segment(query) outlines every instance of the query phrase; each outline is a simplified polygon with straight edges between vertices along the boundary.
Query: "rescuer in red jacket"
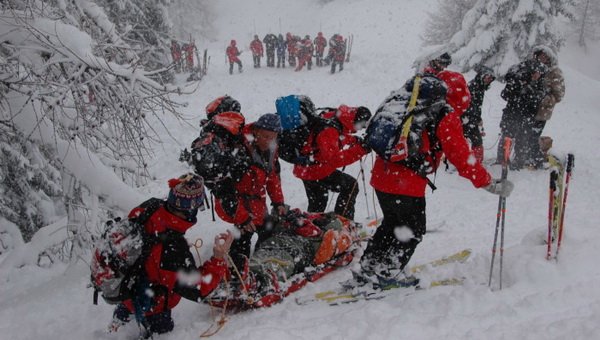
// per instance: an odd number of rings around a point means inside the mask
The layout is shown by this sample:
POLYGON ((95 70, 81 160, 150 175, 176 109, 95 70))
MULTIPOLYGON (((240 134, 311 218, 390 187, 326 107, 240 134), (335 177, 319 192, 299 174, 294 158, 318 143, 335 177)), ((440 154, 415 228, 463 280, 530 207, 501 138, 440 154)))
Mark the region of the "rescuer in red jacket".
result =
POLYGON ((316 60, 316 66, 320 67, 323 66, 323 58, 325 49, 327 45, 327 39, 324 37, 322 32, 318 32, 318 36, 314 39, 314 43, 316 55, 315 54, 316 60))
POLYGON ((251 241, 252 236, 256 231, 259 237, 258 242, 268 237, 270 229, 266 197, 268 193, 274 212, 279 215, 283 215, 286 210, 281 184, 280 173, 280 166, 277 153, 277 137, 281 128, 279 117, 275 114, 264 114, 255 123, 244 126, 243 141, 249 160, 248 169, 229 191, 220 193, 220 198, 216 200, 215 209, 220 218, 227 222, 234 224, 241 232, 240 237, 235 240, 231 248, 230 254, 237 268, 242 270, 246 257, 250 257, 251 241))
POLYGON ((238 64, 238 69, 241 74, 242 70, 242 63, 240 59, 238 58, 241 53, 238 49, 236 45, 236 40, 231 40, 230 44, 227 48, 226 51, 226 55, 227 55, 230 67, 229 68, 229 73, 232 74, 233 72, 233 65, 234 63, 238 64))
MULTIPOLYGON (((354 273, 353 284, 361 285, 366 284, 381 285, 406 278, 403 270, 426 231, 425 200, 425 190, 428 183, 426 176, 402 164, 389 161, 378 155, 372 172, 371 184, 375 190, 384 216, 381 224, 369 241, 361 259, 361 271, 354 273)), ((446 105, 437 105, 446 101, 447 86, 436 77, 427 75, 422 78, 417 104, 423 110, 436 108, 434 114, 439 118, 437 123, 423 131, 420 151, 424 157, 427 173, 433 173, 437 169, 443 152, 451 163, 455 165, 460 175, 470 180, 476 188, 483 188, 492 193, 506 197, 511 193, 513 186, 509 181, 493 180, 485 168, 474 158, 462 132, 462 124, 459 114, 446 105)), ((388 98, 380 109, 387 105, 391 108, 407 104, 414 85, 414 77, 406 83, 404 89, 409 97, 396 100, 388 98)))
MULTIPOLYGON (((144 226, 145 233, 159 237, 160 241, 152 246, 144 265, 145 278, 148 282, 148 290, 153 293, 148 295, 148 305, 135 308, 132 299, 118 305, 114 313, 111 331, 116 331, 120 326, 129 321, 135 310, 145 310, 144 315, 136 315, 136 319, 143 318, 142 324, 147 328, 145 336, 149 336, 153 333, 163 333, 171 331, 174 326, 171 311, 183 297, 197 302, 215 289, 219 283, 229 273, 225 259, 233 240, 233 235, 229 232, 218 235, 215 239, 212 257, 203 264, 200 268, 196 268, 194 259, 183 234, 197 222, 196 215, 199 208, 204 208, 204 189, 202 178, 193 174, 187 174, 175 179, 169 180, 170 191, 167 200, 151 216, 144 226), (182 272, 188 274, 190 280, 181 281, 182 272)), ((143 209, 139 207, 132 210, 127 217, 132 218, 139 215, 143 209)))
POLYGON ((323 118, 331 119, 333 125, 315 127, 311 132, 300 154, 312 160, 308 165, 295 164, 293 174, 303 181, 308 199, 308 212, 325 212, 329 191, 339 192, 334 211, 338 214, 352 220, 354 216, 354 207, 359 188, 355 178, 337 169, 344 167, 357 161, 370 151, 359 138, 352 135, 364 127, 371 116, 370 111, 365 107, 349 107, 344 105, 323 114, 323 118))
POLYGON ((252 53, 254 65, 254 68, 260 68, 260 63, 261 57, 264 57, 264 51, 263 44, 259 38, 258 39, 258 35, 254 35, 254 39, 250 44, 250 49, 252 53))

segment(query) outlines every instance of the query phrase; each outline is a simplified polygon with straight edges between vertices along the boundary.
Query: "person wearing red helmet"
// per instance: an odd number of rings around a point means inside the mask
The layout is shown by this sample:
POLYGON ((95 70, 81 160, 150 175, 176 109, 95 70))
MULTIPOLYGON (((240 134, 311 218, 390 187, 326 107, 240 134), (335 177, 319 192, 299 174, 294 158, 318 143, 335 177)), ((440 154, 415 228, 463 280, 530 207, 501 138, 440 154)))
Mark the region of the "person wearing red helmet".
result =
POLYGON ((240 59, 238 58, 241 53, 238 49, 236 45, 236 40, 231 40, 230 44, 227 48, 226 51, 226 55, 227 55, 230 67, 229 68, 229 73, 232 74, 233 72, 233 65, 235 62, 238 66, 238 69, 241 74, 242 70, 242 63, 240 59))

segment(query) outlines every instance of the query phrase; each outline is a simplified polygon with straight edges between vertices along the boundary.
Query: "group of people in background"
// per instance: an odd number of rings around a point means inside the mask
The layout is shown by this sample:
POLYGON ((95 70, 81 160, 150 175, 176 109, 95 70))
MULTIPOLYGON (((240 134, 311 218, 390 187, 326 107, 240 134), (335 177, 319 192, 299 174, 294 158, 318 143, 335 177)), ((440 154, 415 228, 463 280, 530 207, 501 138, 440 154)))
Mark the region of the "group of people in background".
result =
MULTIPOLYGON (((246 124, 240 103, 229 95, 212 100, 206 107, 207 119, 202 121, 202 135, 193 142, 191 162, 196 172, 170 181, 169 196, 161 209, 146 225, 146 232, 162 232, 168 229, 179 236, 177 247, 165 252, 162 245, 157 245, 147 263, 148 279, 166 288, 146 317, 153 332, 161 333, 172 330, 173 323, 170 312, 182 296, 195 300, 205 297, 232 268, 243 271, 251 254, 252 235, 258 234, 257 248, 273 234, 273 220, 287 215, 289 211, 282 189, 279 149, 282 127, 281 114, 262 114, 254 123, 246 124), (207 186, 214 197, 216 214, 239 231, 239 237, 234 238, 230 232, 219 234, 215 240, 214 256, 199 269, 208 278, 184 288, 176 273, 194 262, 182 234, 196 222, 196 213, 205 201, 203 185, 207 186), (267 205, 267 196, 271 203, 271 210, 267 205), (229 256, 233 263, 224 261, 229 256)), ((434 186, 427 176, 436 172, 443 155, 457 168, 459 175, 471 181, 473 186, 504 197, 509 196, 514 186, 507 180, 494 179, 483 165, 481 108, 485 92, 496 78, 492 69, 479 65, 475 78, 467 84, 463 74, 445 69, 451 64, 451 55, 445 53, 428 61, 427 66, 384 100, 375 113, 413 106, 414 113, 437 117, 433 124, 424 127, 419 155, 412 163, 394 161, 378 153, 372 170, 371 181, 383 213, 383 220, 369 241, 360 260, 360 269, 353 272, 352 285, 385 286, 386 282, 407 276, 404 269, 426 232, 425 195, 427 186, 434 186)), ((322 212, 326 210, 329 191, 339 193, 333 212, 350 220, 354 218, 356 197, 359 191, 357 179, 339 170, 356 162, 372 151, 372 145, 356 134, 375 118, 367 107, 341 105, 318 112, 309 96, 294 96, 296 107, 309 132, 298 155, 304 162, 294 162, 292 175, 302 180, 308 200, 307 212, 322 212)), ((538 167, 544 162, 537 140, 555 105, 564 96, 564 82, 552 49, 541 46, 533 49, 530 58, 510 68, 502 95, 507 102, 501 121, 502 135, 515 138, 514 170, 527 165, 538 167)), ((342 67, 345 50, 343 37, 335 34, 330 40, 330 53, 324 59, 325 39, 320 32, 313 43, 308 35, 302 40, 288 33, 286 39, 269 34, 261 42, 256 35, 251 45, 255 67, 259 68, 265 42, 267 55, 267 67, 285 67, 285 51, 289 65, 300 71, 306 64, 310 70, 314 52, 318 66, 328 63, 342 67)), ((123 303, 115 311, 115 322, 125 323, 135 311, 131 304, 123 303)), ((233 39, 227 50, 231 74, 235 62, 241 70, 240 54, 233 39)))
POLYGON ((171 47, 170 49, 175 71, 176 73, 189 72, 193 72, 195 67, 194 62, 194 55, 197 54, 197 47, 193 41, 185 42, 181 44, 176 40, 172 39, 171 42, 171 47))
MULTIPOLYGON (((267 34, 261 41, 256 34, 249 47, 252 54, 254 68, 261 68, 261 59, 264 58, 266 52, 266 67, 286 68, 286 59, 289 67, 295 68, 295 71, 300 71, 306 66, 308 70, 311 70, 314 57, 316 66, 320 67, 324 66, 331 65, 331 73, 342 71, 344 63, 347 57, 347 41, 339 34, 335 34, 327 41, 322 32, 318 32, 317 37, 313 40, 310 35, 306 35, 302 38, 288 32, 284 38, 283 34, 276 35, 271 33, 267 34), (329 49, 326 56, 325 52, 327 45, 329 45, 329 49)), ((241 53, 237 46, 236 40, 231 40, 230 44, 226 49, 226 53, 229 63, 229 74, 233 73, 234 64, 238 64, 238 71, 242 73, 242 63, 239 57, 241 53)))

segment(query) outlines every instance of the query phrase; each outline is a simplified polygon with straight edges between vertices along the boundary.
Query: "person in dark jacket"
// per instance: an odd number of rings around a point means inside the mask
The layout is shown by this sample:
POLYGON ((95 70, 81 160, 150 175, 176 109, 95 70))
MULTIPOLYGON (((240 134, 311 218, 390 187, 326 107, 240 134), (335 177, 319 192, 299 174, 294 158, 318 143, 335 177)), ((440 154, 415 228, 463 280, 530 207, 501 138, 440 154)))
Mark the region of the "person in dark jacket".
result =
POLYGON ((555 105, 563 99, 565 92, 565 84, 562 72, 558 65, 558 60, 556 55, 550 47, 542 45, 537 45, 532 50, 532 57, 544 64, 548 69, 542 79, 542 84, 544 95, 539 104, 538 109, 531 123, 530 128, 533 132, 530 135, 529 143, 530 147, 530 155, 526 165, 535 169, 543 168, 545 162, 547 161, 544 153, 538 145, 540 144, 540 138, 547 121, 551 118, 555 105))
POLYGON ((317 128, 313 128, 300 154, 312 160, 309 164, 294 164, 293 175, 303 181, 308 200, 308 212, 321 212, 325 211, 330 191, 339 193, 334 211, 338 214, 352 220, 355 212, 355 201, 359 191, 358 184, 355 178, 337 169, 355 163, 370 151, 364 144, 362 140, 352 134, 365 127, 371 115, 370 111, 365 107, 349 107, 344 105, 323 114, 323 117, 332 120, 336 126, 321 126, 317 128))
MULTIPOLYGON (((544 92, 542 78, 547 70, 546 66, 537 60, 533 59, 528 59, 520 63, 511 66, 505 77, 506 85, 501 93, 501 97, 508 102, 504 108, 500 124, 501 134, 501 141, 505 137, 509 137, 513 138, 514 152, 514 158, 511 162, 510 166, 512 170, 518 170, 524 167, 526 161, 529 157, 529 142, 533 131, 528 127, 534 119, 536 113, 540 102, 544 96, 544 92)), ((498 164, 502 163, 504 151, 504 147, 503 143, 498 143, 497 160, 498 164)))
MULTIPOLYGON (((252 235, 257 231, 259 238, 259 243, 269 235, 269 224, 266 197, 268 193, 275 214, 283 215, 286 210, 281 184, 280 173, 280 167, 277 150, 277 137, 281 128, 279 116, 275 114, 265 114, 254 123, 245 126, 243 132, 243 142, 245 150, 249 157, 249 162, 244 173, 231 187, 222 189, 220 193, 216 196, 215 209, 219 217, 225 221, 234 224, 240 231, 241 235, 234 242, 231 248, 230 254, 235 265, 239 269, 243 268, 246 258, 250 258, 251 242, 252 235)), ((231 157, 240 157, 235 155, 231 157)))
MULTIPOLYGON (((428 181, 426 177, 404 163, 392 162, 378 155, 372 171, 371 184, 375 190, 383 215, 383 220, 370 240, 360 260, 360 271, 353 272, 354 278, 348 282, 348 286, 353 286, 370 284, 379 287, 408 278, 403 271, 426 232, 425 191, 428 181)), ((512 183, 505 181, 494 181, 480 162, 473 162, 470 149, 462 133, 462 125, 458 111, 454 112, 450 106, 445 105, 447 85, 434 76, 426 75, 420 81, 416 107, 422 112, 429 110, 429 114, 436 115, 436 123, 428 126, 422 133, 422 145, 420 150, 427 173, 433 173, 439 165, 443 153, 456 168, 461 176, 470 180, 475 187, 483 188, 492 193, 508 197, 512 189, 512 183)), ((415 79, 411 78, 402 89, 392 92, 377 111, 394 113, 400 107, 407 107, 414 87, 415 79)))
POLYGON ((277 43, 278 38, 274 34, 270 33, 263 38, 263 42, 265 45, 266 52, 267 58, 267 67, 275 67, 275 50, 277 43))
MULTIPOLYGON (((218 235, 215 239, 212 257, 203 264, 201 268, 197 268, 184 235, 197 221, 196 216, 199 208, 204 209, 204 185, 201 177, 193 174, 187 174, 175 179, 168 180, 170 189, 167 200, 154 212, 144 226, 144 230, 147 234, 160 236, 161 241, 152 246, 144 265, 145 277, 149 282, 147 291, 151 291, 149 305, 143 308, 142 315, 136 315, 136 319, 143 318, 144 337, 151 337, 151 333, 163 333, 171 331, 175 325, 170 312, 179 302, 182 297, 197 302, 215 289, 228 272, 225 258, 233 241, 233 235, 229 232, 218 235), (180 281, 181 273, 199 273, 200 275, 193 283, 180 281)), ((116 307, 110 327, 110 331, 115 331, 124 324, 129 322, 134 311, 139 311, 139 298, 135 303, 130 299, 116 307)), ((129 219, 138 216, 144 208, 138 207, 129 212, 129 219)))
POLYGON ((287 49, 287 43, 282 34, 279 34, 277 41, 276 47, 277 51, 277 68, 285 68, 285 53, 287 49))
POLYGON ((331 74, 334 74, 336 70, 336 66, 340 65, 339 66, 339 72, 343 71, 343 65, 345 60, 346 50, 346 43, 342 35, 336 34, 329 40, 329 51, 328 58, 331 62, 331 74))
POLYGON ((483 162, 484 157, 483 140, 484 133, 481 108, 483 103, 485 92, 490 88, 491 84, 495 79, 494 71, 490 68, 482 65, 475 68, 477 73, 474 79, 470 81, 468 85, 471 96, 471 104, 462 116, 463 130, 465 137, 470 143, 474 154, 476 158, 479 162, 483 162))

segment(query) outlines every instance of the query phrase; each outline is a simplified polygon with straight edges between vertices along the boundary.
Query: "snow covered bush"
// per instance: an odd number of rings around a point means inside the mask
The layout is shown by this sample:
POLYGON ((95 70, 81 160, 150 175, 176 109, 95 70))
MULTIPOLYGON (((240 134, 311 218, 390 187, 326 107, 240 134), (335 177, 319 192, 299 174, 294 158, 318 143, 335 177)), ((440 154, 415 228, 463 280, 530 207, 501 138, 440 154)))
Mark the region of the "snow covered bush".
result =
MULTIPOLYGON (((169 96, 181 89, 160 82, 158 75, 169 70, 163 68, 147 71, 138 52, 147 54, 120 36, 102 8, 90 1, 83 0, 53 1, 8 1, 0 6, 0 85, 0 156, 2 160, 0 168, 0 216, 19 227, 25 242, 34 239, 34 232, 51 223, 70 232, 62 233, 63 239, 78 234, 79 240, 85 240, 75 225, 89 229, 90 221, 96 223, 103 209, 129 209, 140 199, 139 194, 123 182, 142 184, 147 173, 146 159, 153 154, 147 143, 161 140, 153 127, 165 113, 179 116, 178 105, 169 96), (77 178, 78 185, 65 184, 70 178, 77 178), (76 195, 74 188, 79 187, 86 195, 76 195), (95 201, 95 208, 90 210, 91 201, 95 201), (64 223, 57 223, 63 217, 67 218, 64 223)), ((53 243, 39 245, 40 255, 47 247, 60 247, 52 237, 53 243)), ((152 36, 140 36, 140 39, 151 40, 152 36)))
POLYGON ((466 12, 472 8, 476 1, 477 0, 439 0, 437 9, 435 11, 428 14, 425 31, 423 34, 423 40, 426 45, 439 45, 444 44, 450 40, 455 33, 461 30, 461 24, 466 12))

